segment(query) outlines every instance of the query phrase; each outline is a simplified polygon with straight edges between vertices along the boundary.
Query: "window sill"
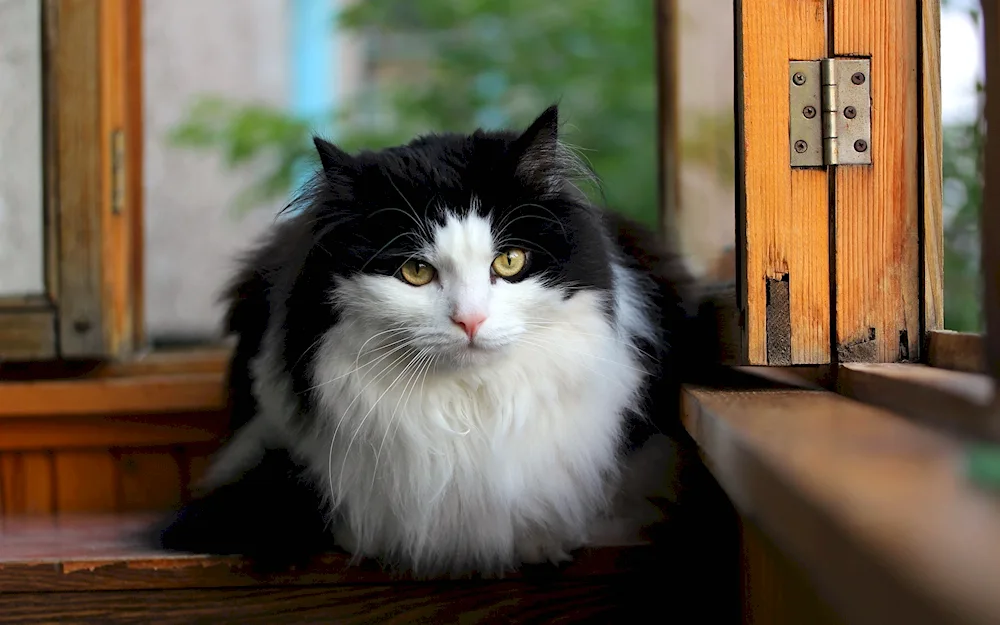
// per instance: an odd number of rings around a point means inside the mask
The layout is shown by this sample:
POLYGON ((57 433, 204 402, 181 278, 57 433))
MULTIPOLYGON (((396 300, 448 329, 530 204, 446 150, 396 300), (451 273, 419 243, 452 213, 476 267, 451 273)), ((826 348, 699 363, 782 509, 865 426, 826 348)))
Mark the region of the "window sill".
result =
POLYGON ((1000 506, 993 495, 978 490, 963 476, 963 449, 955 440, 921 427, 901 417, 825 391, 712 391, 689 387, 683 397, 685 426, 699 445, 709 467, 743 517, 760 527, 788 558, 800 564, 823 599, 848 622, 1000 623, 1000 599, 995 582, 1000 576, 1000 506))

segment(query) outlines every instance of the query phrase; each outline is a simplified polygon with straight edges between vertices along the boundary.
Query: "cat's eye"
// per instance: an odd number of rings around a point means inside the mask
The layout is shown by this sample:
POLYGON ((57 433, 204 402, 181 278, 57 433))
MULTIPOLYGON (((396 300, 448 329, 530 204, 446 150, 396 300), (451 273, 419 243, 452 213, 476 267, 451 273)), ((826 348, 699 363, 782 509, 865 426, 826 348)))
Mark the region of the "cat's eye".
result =
POLYGON ((527 262, 527 255, 524 250, 516 248, 511 248, 497 255, 492 264, 492 268, 495 274, 503 278, 507 279, 515 277, 525 269, 527 262))
POLYGON ((409 260, 401 266, 400 272, 403 279, 408 283, 414 286, 423 286, 429 283, 434 279, 436 272, 432 266, 420 260, 409 260))

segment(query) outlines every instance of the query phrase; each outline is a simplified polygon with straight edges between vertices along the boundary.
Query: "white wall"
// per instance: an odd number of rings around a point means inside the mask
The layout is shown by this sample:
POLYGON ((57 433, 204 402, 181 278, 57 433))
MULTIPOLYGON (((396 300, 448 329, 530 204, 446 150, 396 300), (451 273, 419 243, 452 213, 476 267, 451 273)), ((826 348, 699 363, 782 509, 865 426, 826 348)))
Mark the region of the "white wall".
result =
POLYGON ((204 335, 219 330, 222 312, 216 297, 232 271, 235 257, 255 240, 280 208, 280 201, 237 218, 232 211, 235 197, 253 181, 253 171, 230 172, 218 155, 169 146, 167 135, 199 94, 214 93, 235 99, 284 106, 290 90, 289 4, 286 0, 144 0, 145 96, 145 222, 146 322, 149 336, 204 335))
POLYGON ((43 230, 41 84, 41 25, 39 0, 0 0, 0 296, 39 293, 43 291, 43 230))

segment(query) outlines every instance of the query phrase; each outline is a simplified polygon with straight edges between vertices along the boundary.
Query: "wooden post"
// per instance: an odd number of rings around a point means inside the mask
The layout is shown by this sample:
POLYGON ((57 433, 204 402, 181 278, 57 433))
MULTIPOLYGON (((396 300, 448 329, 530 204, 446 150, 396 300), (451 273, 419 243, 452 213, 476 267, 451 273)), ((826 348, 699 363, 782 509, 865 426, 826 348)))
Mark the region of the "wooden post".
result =
POLYGON ((987 369, 994 379, 1000 381, 1000 134, 997 130, 1000 126, 1000 12, 994 1, 983 1, 982 6, 984 21, 986 73, 986 89, 985 112, 987 128, 982 216, 982 270, 984 278, 984 307, 987 335, 986 355, 987 369))
POLYGON ((737 214, 739 303, 743 334, 741 363, 755 365, 823 364, 830 362, 830 293, 828 173, 825 169, 791 169, 789 158, 789 61, 794 60, 818 60, 827 54, 825 0, 743 0, 737 3, 737 83, 738 126, 737 175, 739 188, 737 214))

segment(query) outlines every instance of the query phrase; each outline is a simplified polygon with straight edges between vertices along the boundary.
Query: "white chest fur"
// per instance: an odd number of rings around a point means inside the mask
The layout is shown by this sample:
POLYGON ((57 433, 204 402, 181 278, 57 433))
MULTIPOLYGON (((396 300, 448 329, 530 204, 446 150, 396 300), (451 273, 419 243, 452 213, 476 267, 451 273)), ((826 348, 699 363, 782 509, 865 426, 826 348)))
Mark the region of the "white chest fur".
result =
POLYGON ((217 463, 217 480, 250 461, 263 438, 277 438, 304 459, 312 478, 328 495, 338 540, 357 555, 398 557, 417 570, 510 567, 521 561, 559 559, 584 540, 613 495, 620 467, 618 453, 624 413, 636 404, 645 375, 626 336, 644 332, 644 317, 622 293, 632 293, 620 279, 615 300, 618 324, 612 328, 594 294, 580 293, 569 300, 559 319, 540 325, 484 365, 439 370, 429 359, 390 347, 368 359, 374 365, 358 370, 367 360, 357 358, 366 334, 353 324, 337 325, 318 348, 313 375, 318 392, 316 432, 309 436, 294 434, 290 422, 293 412, 287 376, 275 365, 273 331, 254 367, 260 414, 217 463))

